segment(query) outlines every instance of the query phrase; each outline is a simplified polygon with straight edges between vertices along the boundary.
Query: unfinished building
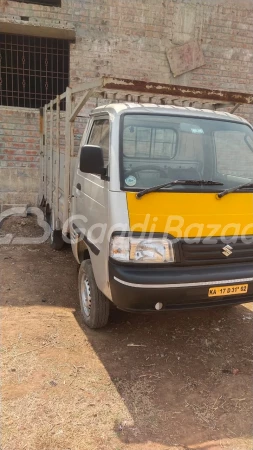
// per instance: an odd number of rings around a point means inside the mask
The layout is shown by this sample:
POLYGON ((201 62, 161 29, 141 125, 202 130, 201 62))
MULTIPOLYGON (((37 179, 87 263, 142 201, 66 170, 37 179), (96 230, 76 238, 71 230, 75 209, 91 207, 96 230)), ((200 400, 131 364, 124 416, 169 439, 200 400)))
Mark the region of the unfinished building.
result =
MULTIPOLYGON (((253 4, 251 0, 212 0, 127 0, 28 0, 24 1, 0 0, 0 168, 0 205, 36 204, 39 185, 40 141, 40 108, 71 86, 103 76, 109 76, 185 86, 189 86, 239 92, 253 93, 253 4)), ((82 113, 82 119, 75 129, 75 138, 78 145, 89 109, 82 113)), ((253 116, 253 106, 247 105, 239 108, 237 113, 252 121, 253 116)))

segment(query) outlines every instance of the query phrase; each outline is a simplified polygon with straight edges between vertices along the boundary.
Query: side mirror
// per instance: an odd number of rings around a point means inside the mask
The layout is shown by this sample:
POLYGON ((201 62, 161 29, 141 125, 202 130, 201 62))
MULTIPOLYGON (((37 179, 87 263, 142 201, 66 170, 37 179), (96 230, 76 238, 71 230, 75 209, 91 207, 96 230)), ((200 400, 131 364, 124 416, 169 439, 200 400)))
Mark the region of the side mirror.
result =
POLYGON ((93 174, 104 175, 106 174, 106 170, 104 166, 104 161, 102 149, 100 146, 92 145, 86 145, 81 148, 80 159, 80 165, 79 167, 81 172, 83 172, 93 174))

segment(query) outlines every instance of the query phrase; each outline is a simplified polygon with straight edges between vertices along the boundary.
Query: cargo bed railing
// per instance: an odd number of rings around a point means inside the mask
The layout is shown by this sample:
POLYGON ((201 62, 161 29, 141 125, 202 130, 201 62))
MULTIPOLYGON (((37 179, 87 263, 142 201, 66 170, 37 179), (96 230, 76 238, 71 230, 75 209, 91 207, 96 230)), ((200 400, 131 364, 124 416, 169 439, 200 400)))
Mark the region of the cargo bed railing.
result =
POLYGON ((71 193, 70 178, 71 160, 74 156, 74 122, 80 112, 90 98, 102 99, 107 103, 123 101, 124 102, 153 103, 161 105, 172 105, 216 110, 222 108, 234 113, 240 105, 253 105, 253 94, 184 86, 110 77, 103 77, 92 81, 82 83, 72 87, 68 87, 65 92, 49 102, 40 111, 40 124, 41 168, 40 199, 41 205, 46 207, 53 212, 53 229, 59 229, 68 218, 71 193), (60 106, 62 101, 65 101, 65 116, 64 147, 65 147, 63 196, 64 200, 63 214, 59 221, 59 194, 60 172, 60 125, 61 115, 60 106), (46 132, 49 132, 49 139, 46 139, 46 132))

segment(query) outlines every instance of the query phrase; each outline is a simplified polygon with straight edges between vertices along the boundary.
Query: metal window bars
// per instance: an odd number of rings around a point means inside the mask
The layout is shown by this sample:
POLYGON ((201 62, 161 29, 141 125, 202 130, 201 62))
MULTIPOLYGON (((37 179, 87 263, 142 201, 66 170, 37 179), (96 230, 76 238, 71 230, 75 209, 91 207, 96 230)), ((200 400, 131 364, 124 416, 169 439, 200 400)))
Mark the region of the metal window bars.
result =
POLYGON ((0 104, 6 106, 34 108, 39 108, 66 89, 69 81, 69 42, 65 40, 60 39, 18 35, 0 33, 0 104))

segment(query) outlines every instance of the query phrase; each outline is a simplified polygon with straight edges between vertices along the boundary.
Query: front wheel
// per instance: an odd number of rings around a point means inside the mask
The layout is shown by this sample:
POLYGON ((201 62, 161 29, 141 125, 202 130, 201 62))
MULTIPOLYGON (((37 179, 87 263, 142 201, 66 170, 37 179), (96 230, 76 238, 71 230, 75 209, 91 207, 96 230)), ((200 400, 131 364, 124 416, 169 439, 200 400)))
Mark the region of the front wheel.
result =
POLYGON ((81 309, 82 314, 85 324, 91 328, 95 329, 104 327, 108 322, 110 306, 110 302, 98 288, 96 284, 90 260, 84 260, 80 266, 78 278, 78 286, 81 309))

